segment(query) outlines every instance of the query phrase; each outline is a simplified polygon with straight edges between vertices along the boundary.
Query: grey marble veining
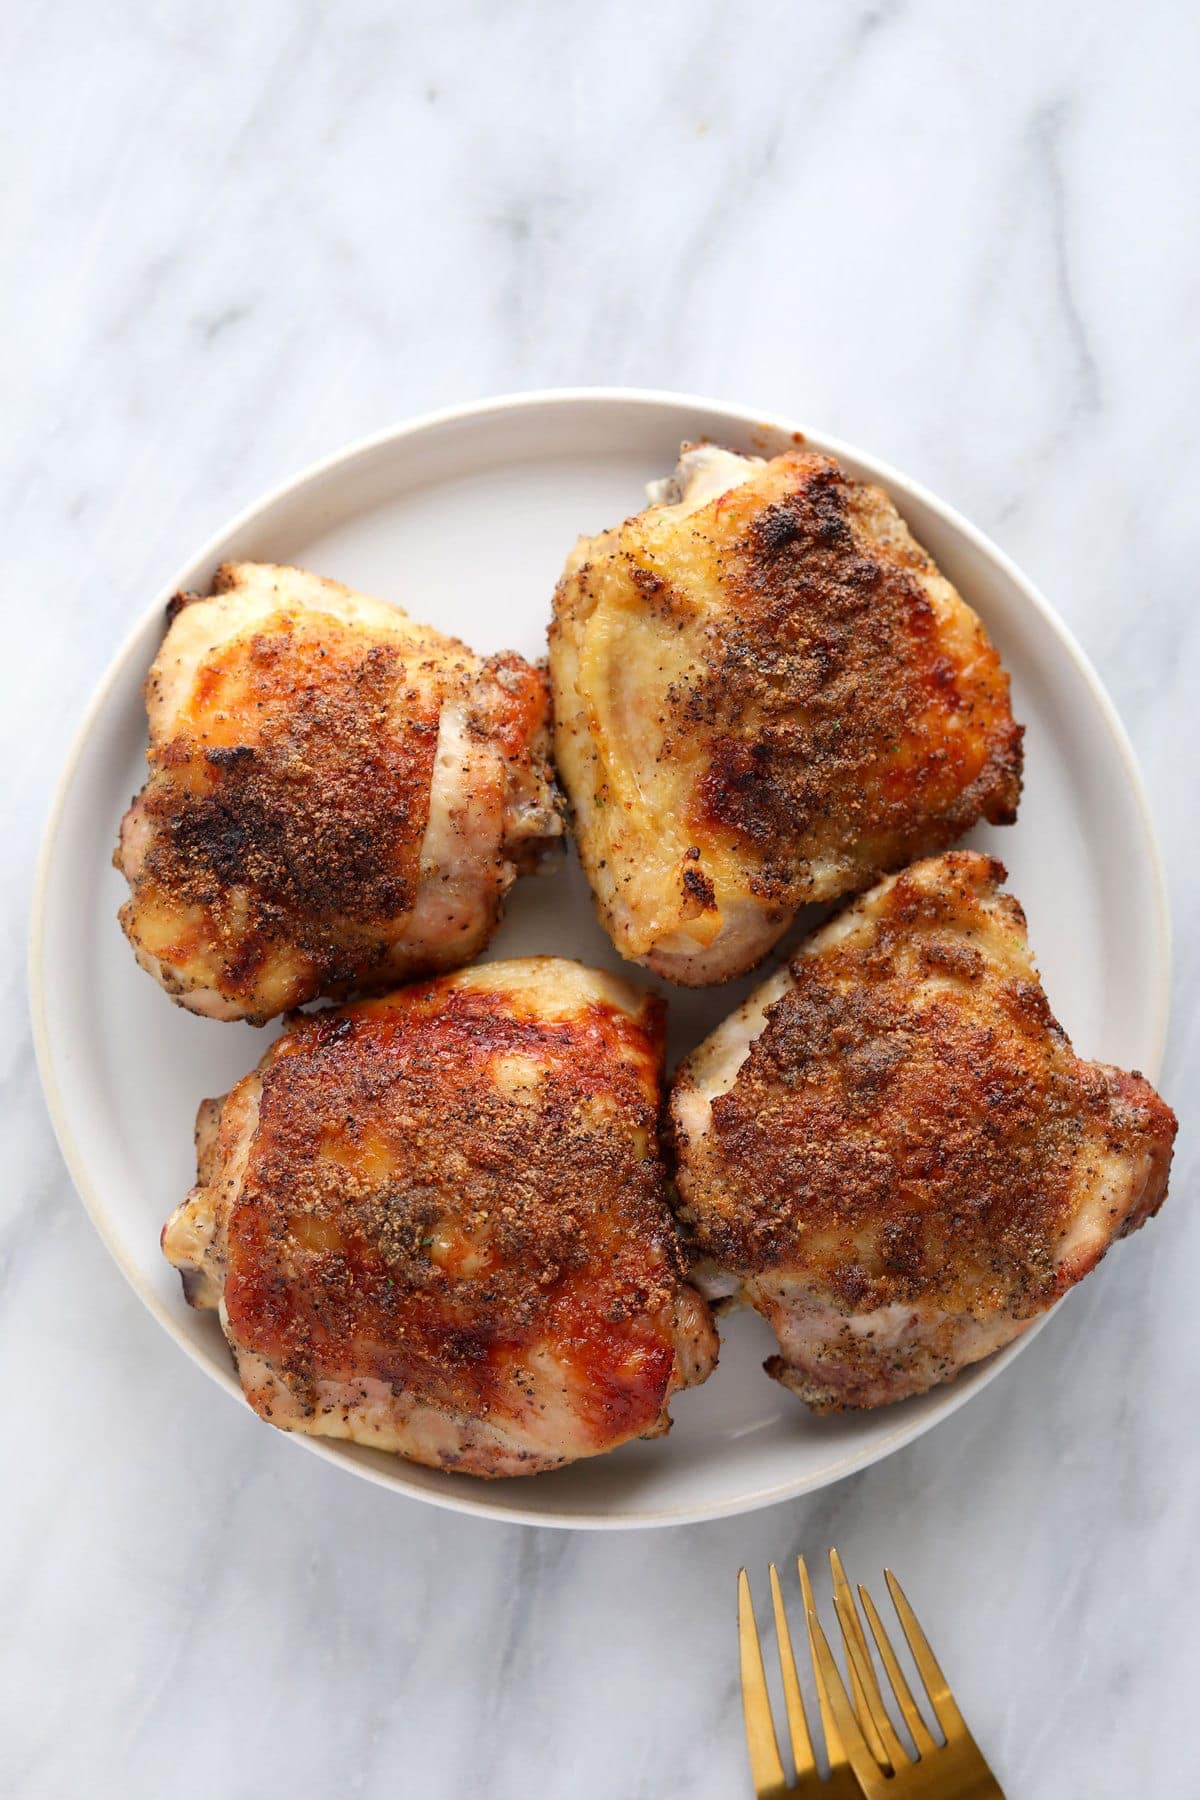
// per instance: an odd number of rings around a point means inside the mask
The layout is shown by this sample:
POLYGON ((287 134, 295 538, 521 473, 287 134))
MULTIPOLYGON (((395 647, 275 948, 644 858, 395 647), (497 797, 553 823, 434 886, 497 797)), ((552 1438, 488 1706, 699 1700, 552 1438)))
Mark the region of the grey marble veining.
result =
POLYGON ((1189 1733, 1200 1661, 1194 1542, 1198 1503, 1195 1150, 1190 1130, 1200 997, 1194 902, 1200 639, 1194 595, 1197 430, 1196 23, 1184 6, 915 4, 449 4, 13 3, 0 14, 6 273, 3 293, 6 845, 0 1335, 8 1418, 0 1484, 0 1793, 40 1800, 103 1796, 452 1796, 721 1800, 746 1793, 731 1627, 734 1569, 838 1542, 856 1570, 900 1569, 1012 1797, 1196 1795, 1200 1782, 1189 1733), (22 941, 35 842, 71 726, 128 619, 194 545, 268 484, 342 441, 425 407, 512 388, 586 381, 708 391, 809 420, 904 466, 998 538, 1049 594, 1094 658, 1131 730, 1163 835, 1177 929, 1174 1025, 1163 1087, 1184 1116, 1172 1205, 1107 1263, 1004 1376, 944 1426, 888 1461, 810 1500, 713 1526, 608 1537, 538 1532, 439 1513, 354 1482, 262 1428, 176 1353, 121 1280, 71 1193, 37 1091, 26 1019, 22 941))

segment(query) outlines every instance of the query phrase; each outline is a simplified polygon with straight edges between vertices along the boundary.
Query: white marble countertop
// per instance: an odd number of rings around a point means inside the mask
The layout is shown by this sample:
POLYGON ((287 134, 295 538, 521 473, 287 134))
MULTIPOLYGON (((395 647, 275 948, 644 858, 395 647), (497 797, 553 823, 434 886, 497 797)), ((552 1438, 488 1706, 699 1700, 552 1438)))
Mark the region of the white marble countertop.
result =
POLYGON ((954 1419, 887 1462, 812 1499, 713 1526, 606 1537, 539 1531, 444 1514, 350 1480, 233 1407, 164 1337, 113 1267, 71 1190, 44 1114, 30 1048, 21 944, 35 843, 71 726, 126 623, 188 552, 263 487, 346 439, 434 405, 525 386, 600 382, 686 388, 789 413, 878 452, 958 505, 1023 563, 1075 629, 1108 683, 1141 757, 1170 868, 1177 938, 1174 1026, 1163 1088, 1187 1112, 1200 1001, 1193 904, 1200 669, 1193 552, 1200 455, 1196 417, 1196 27, 1183 6, 986 4, 536 5, 130 4, 6 8, 0 24, 8 277, 3 300, 8 815, 5 978, 13 1036, 5 1059, 0 1339, 9 1420, 0 1485, 0 1792, 25 1799, 240 1796, 738 1797, 747 1793, 731 1629, 734 1569, 838 1542, 858 1573, 902 1572, 1011 1797, 1196 1795, 1200 1779, 1191 1733, 1200 1656, 1194 1546, 1198 1504, 1195 1145, 1184 1123, 1172 1200, 1162 1218, 1113 1257, 1008 1372, 954 1419))

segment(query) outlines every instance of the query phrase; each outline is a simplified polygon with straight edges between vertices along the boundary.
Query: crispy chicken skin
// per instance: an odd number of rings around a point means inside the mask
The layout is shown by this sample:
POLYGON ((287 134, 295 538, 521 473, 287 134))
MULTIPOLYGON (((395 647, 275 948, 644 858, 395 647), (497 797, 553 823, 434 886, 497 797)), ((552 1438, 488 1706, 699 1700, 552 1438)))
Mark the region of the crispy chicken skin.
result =
POLYGON ((1018 901, 997 889, 1005 870, 984 855, 958 852, 921 862, 881 884, 819 931, 685 1062, 669 1103, 684 1219, 715 1288, 736 1291, 767 1318, 780 1342, 767 1370, 819 1412, 879 1405, 927 1390, 1014 1338, 1095 1266, 1110 1245, 1154 1215, 1165 1197, 1176 1119, 1143 1077, 1079 1059, 1049 1009, 1028 946, 1018 901))
POLYGON ((162 1244, 194 1306, 217 1307, 250 1404, 278 1427, 369 1444, 432 1466, 490 1477, 542 1472, 669 1429, 668 1402, 676 1389, 704 1380, 716 1361, 716 1338, 705 1301, 686 1282, 656 1138, 662 1079, 664 1007, 619 980, 555 958, 489 963, 379 998, 300 1017, 223 1102, 204 1102, 197 1125, 198 1183, 165 1227, 162 1244))
POLYGON ((557 763, 574 810, 580 852, 604 924, 620 952, 687 986, 728 980, 760 962, 803 904, 862 889, 883 872, 950 844, 979 820, 1012 822, 1019 797, 1022 733, 1010 711, 1008 678, 979 620, 911 536, 884 492, 849 479, 832 459, 797 448, 763 462, 709 446, 686 446, 674 479, 651 488, 657 503, 619 527, 577 544, 557 589, 550 639, 557 763))
POLYGON ((150 736, 148 782, 125 815, 114 860, 132 888, 120 919, 139 962, 185 1007, 215 1018, 263 1021, 314 996, 383 989, 407 977, 461 965, 485 947, 513 879, 561 829, 549 767, 548 696, 544 673, 511 653, 484 658, 392 607, 295 568, 231 563, 218 570, 210 598, 182 595, 171 605, 169 629, 145 686, 150 736))

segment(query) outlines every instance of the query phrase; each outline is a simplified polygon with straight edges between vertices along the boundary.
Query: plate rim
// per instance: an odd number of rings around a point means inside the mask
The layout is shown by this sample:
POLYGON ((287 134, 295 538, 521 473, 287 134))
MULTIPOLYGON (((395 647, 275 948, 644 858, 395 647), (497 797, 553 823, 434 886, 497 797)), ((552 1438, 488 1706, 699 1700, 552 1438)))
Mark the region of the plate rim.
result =
MULTIPOLYGON (((1163 856, 1145 783, 1129 734, 1097 671, 1071 629, 1014 560, 954 507, 892 464, 838 437, 772 412, 681 390, 601 385, 518 390, 424 411, 349 441, 277 482, 225 521, 175 572, 117 643, 72 733, 53 789, 38 850, 31 895, 27 963, 30 1019, 38 1073, 55 1138, 78 1198, 124 1279, 169 1337, 204 1373, 244 1406, 244 1396, 231 1371, 222 1371, 179 1328, 172 1312, 132 1265, 74 1137, 51 1050, 44 969, 47 897, 67 798, 92 730, 137 642, 196 565, 215 558, 224 544, 265 512, 349 462, 411 436, 486 415, 585 405, 649 410, 670 407, 725 417, 732 425, 798 435, 835 457, 860 464, 902 503, 910 497, 934 513, 999 569, 1049 628, 1082 679, 1120 757, 1143 835, 1154 906, 1148 926, 1157 961, 1152 1048, 1144 1073, 1155 1082, 1161 1069, 1168 1030, 1173 952, 1170 908, 1163 856)), ((339 1441, 286 1432, 288 1440, 377 1487, 456 1513, 553 1529, 632 1530, 703 1522, 747 1513, 824 1489, 883 1459, 946 1420, 995 1379, 1060 1310, 1061 1301, 971 1375, 948 1385, 927 1417, 902 1421, 825 1472, 782 1482, 727 1500, 614 1514, 606 1512, 547 1512, 485 1498, 493 1484, 481 1483, 479 1496, 407 1485, 402 1457, 393 1471, 346 1459, 339 1441)))

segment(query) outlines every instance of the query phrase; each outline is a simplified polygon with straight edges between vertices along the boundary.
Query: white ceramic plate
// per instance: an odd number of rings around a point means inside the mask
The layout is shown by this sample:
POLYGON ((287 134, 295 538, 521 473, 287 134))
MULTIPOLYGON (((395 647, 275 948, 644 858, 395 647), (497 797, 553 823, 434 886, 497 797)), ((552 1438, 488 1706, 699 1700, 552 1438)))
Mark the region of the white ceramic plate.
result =
MULTIPOLYGON (((159 1250, 160 1225, 193 1180, 192 1125, 198 1099, 223 1092, 260 1057, 270 1034, 199 1019, 175 1007, 137 967, 114 918, 125 886, 109 864, 119 817, 143 778, 145 730, 140 687, 162 636, 164 603, 178 588, 204 589, 220 560, 242 558, 299 564, 386 598, 487 652, 505 647, 542 655, 552 587, 571 542, 641 508, 644 483, 671 470, 681 440, 711 437, 739 449, 768 453, 790 441, 794 426, 733 407, 664 393, 590 390, 523 395, 425 417, 339 453, 247 510, 164 586, 115 658, 77 734, 49 821, 34 906, 30 977, 38 1059, 59 1142, 80 1193, 114 1258, 164 1329, 243 1405, 215 1315, 191 1312, 159 1250)), ((887 488, 919 539, 982 616, 1013 676, 1015 713, 1027 724, 1025 789, 1018 826, 976 834, 1007 863, 1055 1009, 1083 1053, 1157 1074, 1167 1017, 1168 927, 1159 860, 1139 778, 1125 734, 1097 679, 1069 634, 1016 568, 965 521, 903 476, 837 442, 809 432, 809 442, 887 488)), ((545 1524, 599 1528, 674 1523, 747 1510, 821 1487, 889 1453, 956 1409, 1012 1359, 1020 1343, 946 1388, 891 1410, 819 1421, 760 1371, 769 1336, 754 1314, 726 1321, 720 1367, 705 1387, 676 1396, 671 1436, 537 1478, 486 1483, 426 1470, 374 1451, 295 1436, 291 1441, 377 1483, 448 1507, 545 1524)), ((555 952, 626 971, 597 925, 576 864, 562 878, 518 882, 491 956, 555 952)), ((668 988, 674 1055, 698 1041, 752 986, 746 981, 701 993, 668 988)))

